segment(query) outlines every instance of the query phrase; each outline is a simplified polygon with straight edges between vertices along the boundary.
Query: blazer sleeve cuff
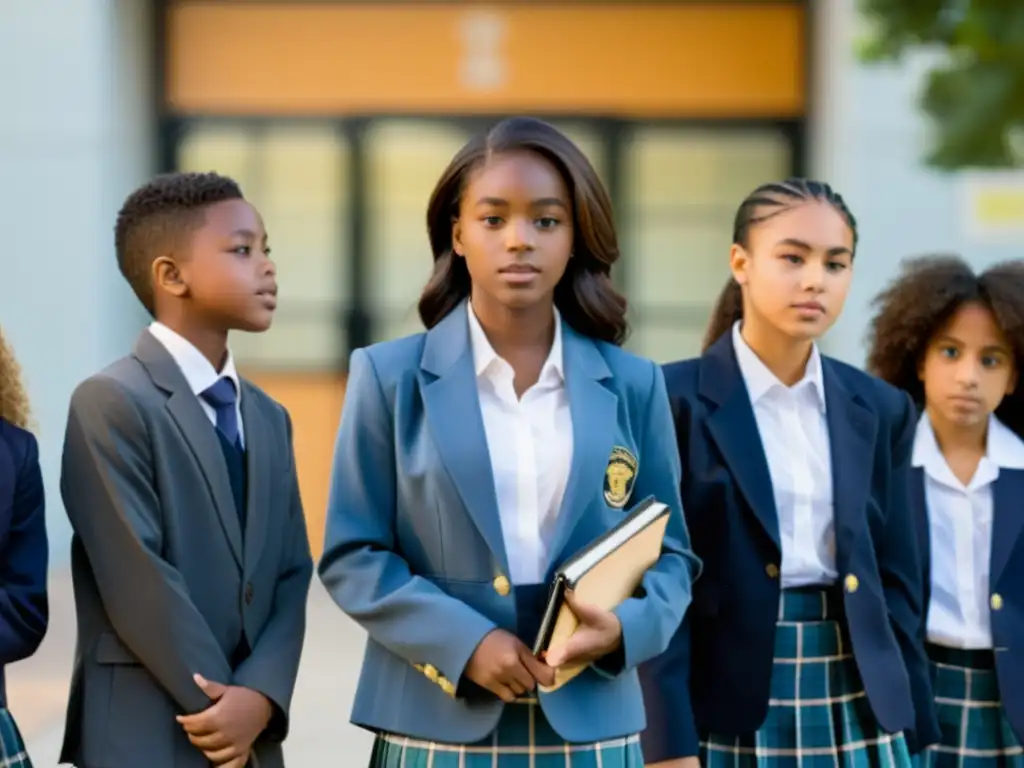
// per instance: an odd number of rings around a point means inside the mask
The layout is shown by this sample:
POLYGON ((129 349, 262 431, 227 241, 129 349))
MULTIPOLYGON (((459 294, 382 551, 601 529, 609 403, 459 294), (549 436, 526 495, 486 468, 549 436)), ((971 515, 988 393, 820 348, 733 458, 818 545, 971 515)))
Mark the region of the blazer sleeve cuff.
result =
POLYGON ((649 624, 645 625, 646 614, 642 598, 629 598, 618 606, 614 611, 620 622, 622 629, 622 666, 619 672, 635 668, 640 664, 660 654, 663 649, 658 645, 659 639, 658 633, 651 631, 649 624))
POLYGON ((625 655, 624 646, 620 645, 616 650, 597 660, 592 662, 591 666, 595 672, 607 679, 613 679, 625 670, 625 655))
POLYGON ((477 612, 471 609, 464 612, 460 619, 460 623, 448 625, 459 629, 452 634, 452 642, 438 649, 438 656, 436 660, 424 659, 421 663, 432 661, 443 676, 444 674, 457 690, 461 690, 465 682, 464 677, 465 669, 478 647, 485 637, 497 628, 496 624, 477 612))
POLYGON ((283 741, 287 736, 290 725, 289 713, 291 695, 291 691, 274 690, 279 687, 274 685, 268 680, 260 679, 261 675, 253 674, 254 669, 248 669, 243 666, 237 670, 233 678, 233 684, 255 691, 265 697, 270 704, 272 712, 270 720, 263 733, 264 738, 268 738, 276 741, 283 741))

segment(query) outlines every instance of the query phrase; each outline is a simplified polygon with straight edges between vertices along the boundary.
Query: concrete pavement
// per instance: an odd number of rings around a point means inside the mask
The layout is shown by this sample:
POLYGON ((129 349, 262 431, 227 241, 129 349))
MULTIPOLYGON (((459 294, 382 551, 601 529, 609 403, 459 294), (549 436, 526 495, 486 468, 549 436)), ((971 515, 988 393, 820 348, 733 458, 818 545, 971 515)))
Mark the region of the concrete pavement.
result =
MULTIPOLYGON (((349 710, 354 693, 365 637, 363 631, 337 609, 315 577, 310 592, 307 636, 292 709, 292 730, 285 747, 286 758, 290 768, 303 768, 328 764, 366 765, 373 737, 348 723, 349 710)), ((73 598, 68 572, 53 571, 50 576, 51 620, 49 632, 39 652, 33 658, 7 668, 7 686, 11 708, 22 730, 36 768, 55 768, 61 743, 63 720, 75 639, 73 598)))

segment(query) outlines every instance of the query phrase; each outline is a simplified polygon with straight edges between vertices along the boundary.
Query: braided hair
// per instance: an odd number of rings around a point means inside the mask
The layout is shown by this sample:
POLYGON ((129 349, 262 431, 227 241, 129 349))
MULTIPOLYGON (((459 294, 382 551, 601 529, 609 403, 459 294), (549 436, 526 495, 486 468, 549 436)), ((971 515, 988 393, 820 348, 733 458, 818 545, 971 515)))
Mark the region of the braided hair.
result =
MULTIPOLYGON (((855 253, 858 235, 856 220, 841 196, 825 182, 798 178, 791 178, 784 181, 764 184, 753 191, 740 204, 735 217, 733 229, 733 243, 747 249, 751 229, 773 217, 806 203, 816 201, 827 203, 836 209, 846 221, 852 232, 855 253)), ((718 298, 704 337, 702 350, 706 350, 726 332, 742 317, 742 293, 740 285, 731 276, 718 298)))

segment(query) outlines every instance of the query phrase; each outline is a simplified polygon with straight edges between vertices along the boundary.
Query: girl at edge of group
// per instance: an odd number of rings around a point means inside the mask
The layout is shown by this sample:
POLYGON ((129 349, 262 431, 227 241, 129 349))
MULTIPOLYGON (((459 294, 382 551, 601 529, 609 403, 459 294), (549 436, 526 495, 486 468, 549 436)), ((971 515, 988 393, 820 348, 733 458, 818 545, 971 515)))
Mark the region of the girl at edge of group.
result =
POLYGON ((805 766, 906 766, 916 751, 937 738, 921 632, 922 588, 913 517, 908 508, 909 463, 916 415, 909 397, 876 378, 819 353, 816 342, 838 318, 850 287, 857 239, 856 222, 841 197, 823 182, 792 179, 759 187, 743 201, 736 215, 730 259, 731 277, 718 302, 700 358, 666 365, 665 374, 683 463, 683 505, 694 548, 704 567, 687 616, 668 652, 641 669, 649 724, 642 741, 648 766, 805 766))
POLYGON ((1004 263, 977 274, 961 259, 948 255, 909 260, 896 280, 877 297, 870 338, 869 371, 909 393, 921 410, 913 451, 912 508, 917 515, 926 599, 925 630, 941 739, 922 754, 924 764, 937 768, 991 765, 1024 766, 1024 651, 1024 543, 1020 539, 1024 515, 1024 400, 1017 386, 1024 361, 1024 262, 1004 263))
POLYGON ((0 764, 8 768, 31 768, 32 764, 21 735, 9 709, 3 675, 5 666, 29 657, 35 653, 44 637, 48 626, 47 576, 48 554, 44 494, 36 437, 29 431, 29 402, 21 377, 21 370, 12 350, 0 331, 0 764))
POLYGON ((613 289, 609 271, 619 255, 609 199, 590 163, 575 145, 547 123, 515 117, 473 140, 457 154, 431 194, 427 220, 435 267, 419 304, 427 332, 354 351, 337 442, 320 577, 339 606, 365 628, 369 637, 352 714, 353 722, 377 733, 371 764, 374 768, 511 768, 528 762, 535 768, 640 768, 643 704, 636 666, 664 651, 682 619, 699 565, 690 550, 679 501, 680 466, 662 373, 656 364, 623 351, 625 300, 613 289), (645 575, 641 591, 611 612, 568 598, 582 628, 540 660, 531 654, 554 569, 621 520, 627 508, 651 495, 671 508, 662 556, 645 575), (584 662, 584 671, 555 692, 537 692, 553 682, 555 667, 584 662))

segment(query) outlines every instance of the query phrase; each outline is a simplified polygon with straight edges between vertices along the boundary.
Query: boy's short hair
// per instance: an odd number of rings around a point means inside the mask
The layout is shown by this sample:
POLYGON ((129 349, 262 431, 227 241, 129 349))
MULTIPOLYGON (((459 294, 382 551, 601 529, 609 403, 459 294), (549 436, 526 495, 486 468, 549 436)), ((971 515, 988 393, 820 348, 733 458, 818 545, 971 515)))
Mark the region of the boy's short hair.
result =
POLYGON ((227 200, 244 199, 241 189, 233 179, 212 172, 206 173, 177 172, 157 176, 131 194, 124 203, 118 215, 115 227, 115 246, 119 269, 137 297, 151 315, 155 315, 154 293, 150 272, 154 260, 177 245, 182 237, 202 224, 205 207, 227 200))

